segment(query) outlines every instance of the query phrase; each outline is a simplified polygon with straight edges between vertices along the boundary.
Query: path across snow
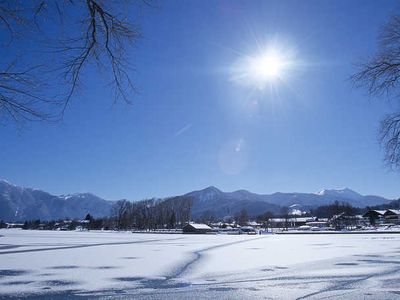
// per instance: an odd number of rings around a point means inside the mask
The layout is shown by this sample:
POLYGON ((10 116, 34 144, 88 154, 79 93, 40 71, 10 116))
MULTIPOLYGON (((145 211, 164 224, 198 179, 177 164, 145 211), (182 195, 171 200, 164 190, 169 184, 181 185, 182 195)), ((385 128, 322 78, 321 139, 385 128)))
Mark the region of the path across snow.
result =
POLYGON ((147 234, 104 232, 71 232, 0 230, 0 294, 0 298, 17 297, 37 298, 74 296, 155 299, 308 299, 334 298, 341 299, 400 299, 400 235, 393 234, 387 235, 265 235, 259 236, 147 234))

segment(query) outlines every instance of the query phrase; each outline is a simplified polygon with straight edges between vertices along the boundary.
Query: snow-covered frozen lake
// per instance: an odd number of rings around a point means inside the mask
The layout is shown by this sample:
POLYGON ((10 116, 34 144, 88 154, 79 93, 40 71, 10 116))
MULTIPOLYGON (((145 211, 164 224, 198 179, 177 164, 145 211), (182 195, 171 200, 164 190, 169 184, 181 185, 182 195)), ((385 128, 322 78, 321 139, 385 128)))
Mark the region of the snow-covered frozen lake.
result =
POLYGON ((110 297, 150 299, 317 299, 327 298, 348 299, 400 299, 400 234, 338 235, 269 235, 253 236, 154 234, 141 234, 106 232, 71 232, 0 230, 0 298, 17 297, 43 298, 88 297, 110 297))

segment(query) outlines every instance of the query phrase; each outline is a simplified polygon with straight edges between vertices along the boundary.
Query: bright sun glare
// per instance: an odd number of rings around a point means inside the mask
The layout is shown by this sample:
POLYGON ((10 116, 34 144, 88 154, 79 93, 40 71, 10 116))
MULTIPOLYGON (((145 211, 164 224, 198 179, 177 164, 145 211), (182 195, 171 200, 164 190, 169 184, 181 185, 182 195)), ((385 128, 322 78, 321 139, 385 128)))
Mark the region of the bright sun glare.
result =
POLYGON ((240 84, 248 86, 255 86, 256 88, 263 89, 268 86, 274 86, 281 82, 286 82, 290 71, 294 66, 296 64, 294 60, 293 53, 290 48, 286 49, 281 47, 271 47, 252 55, 244 55, 239 57, 237 62, 232 66, 232 80, 240 84))
POLYGON ((253 58, 249 66, 249 71, 254 74, 255 77, 264 80, 271 80, 281 76, 284 66, 284 62, 280 56, 274 53, 266 53, 266 54, 253 58))

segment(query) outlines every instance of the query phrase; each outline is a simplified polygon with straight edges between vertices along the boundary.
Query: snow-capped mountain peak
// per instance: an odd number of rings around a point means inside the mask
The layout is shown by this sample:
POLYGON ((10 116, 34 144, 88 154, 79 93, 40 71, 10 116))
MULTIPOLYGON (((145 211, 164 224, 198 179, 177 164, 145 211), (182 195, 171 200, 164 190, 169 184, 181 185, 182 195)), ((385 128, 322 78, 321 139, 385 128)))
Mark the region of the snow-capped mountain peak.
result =
POLYGON ((346 199, 358 199, 362 197, 362 195, 348 188, 345 188, 341 189, 323 189, 317 192, 316 194, 322 196, 328 196, 341 198, 346 199))

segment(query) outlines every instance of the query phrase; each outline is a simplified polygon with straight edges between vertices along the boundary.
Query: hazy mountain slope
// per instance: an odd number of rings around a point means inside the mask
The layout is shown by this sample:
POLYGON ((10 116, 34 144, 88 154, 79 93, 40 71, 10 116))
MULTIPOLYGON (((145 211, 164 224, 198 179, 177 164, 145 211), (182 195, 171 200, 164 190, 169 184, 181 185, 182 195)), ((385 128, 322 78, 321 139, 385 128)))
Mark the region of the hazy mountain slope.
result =
POLYGON ((261 212, 270 211, 277 213, 282 208, 278 205, 272 204, 262 200, 259 195, 253 194, 247 191, 239 191, 231 193, 225 193, 214 187, 209 187, 203 190, 191 192, 184 195, 184 196, 193 198, 193 204, 192 215, 194 218, 199 217, 206 213, 211 213, 218 218, 230 215, 231 216, 243 209, 246 209, 250 215, 255 215, 261 212))
POLYGON ((19 221, 37 219, 47 220, 65 218, 84 218, 87 213, 89 213, 96 217, 108 216, 111 208, 112 202, 100 198, 94 195, 86 193, 84 194, 77 194, 66 196, 55 196, 43 191, 29 188, 18 187, 6 181, 0 181, 0 219, 8 221, 19 221))
POLYGON ((389 203, 390 200, 377 196, 363 196, 349 189, 335 190, 323 190, 317 193, 277 193, 266 195, 255 194, 245 190, 241 190, 233 192, 223 192, 214 187, 209 187, 205 189, 184 194, 194 199, 193 212, 193 217, 199 217, 204 213, 213 213, 216 217, 220 217, 228 215, 233 215, 238 212, 243 208, 247 209, 250 215, 260 214, 266 211, 270 211, 276 213, 280 212, 282 206, 290 206, 294 204, 298 204, 304 208, 311 208, 323 205, 329 204, 335 201, 346 202, 358 207, 363 207, 380 204, 389 203))
MULTIPOLYGON (((250 216, 255 216, 268 211, 275 213, 280 213, 283 206, 290 206, 297 203, 296 208, 304 210, 331 203, 335 201, 347 202, 354 206, 361 207, 386 204, 391 201, 379 196, 363 196, 349 189, 333 190, 322 190, 316 193, 276 193, 268 195, 255 194, 245 190, 240 190, 232 192, 224 192, 214 187, 209 187, 202 190, 190 192, 182 196, 193 198, 192 217, 198 218, 206 214, 221 218, 225 216, 233 216, 245 208, 250 216)), ((89 193, 85 193, 57 196, 48 193, 40 190, 16 186, 4 180, 0 180, 0 220, 11 221, 19 221, 37 219, 47 220, 54 219, 74 218, 83 219, 88 212, 95 217, 109 216, 113 202, 105 200, 89 193)))

